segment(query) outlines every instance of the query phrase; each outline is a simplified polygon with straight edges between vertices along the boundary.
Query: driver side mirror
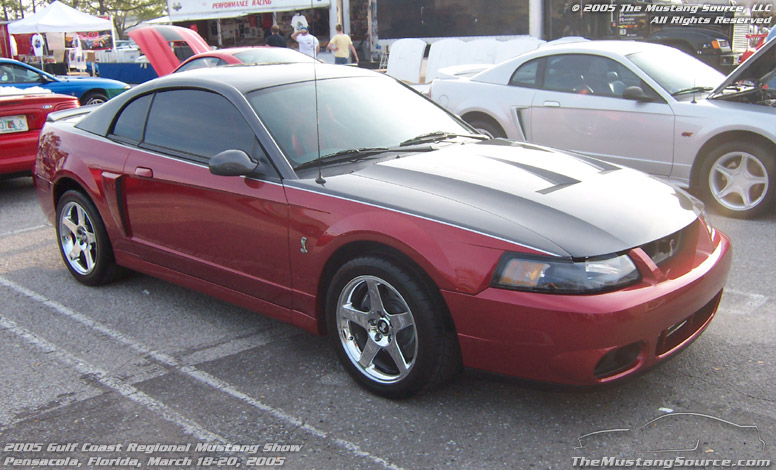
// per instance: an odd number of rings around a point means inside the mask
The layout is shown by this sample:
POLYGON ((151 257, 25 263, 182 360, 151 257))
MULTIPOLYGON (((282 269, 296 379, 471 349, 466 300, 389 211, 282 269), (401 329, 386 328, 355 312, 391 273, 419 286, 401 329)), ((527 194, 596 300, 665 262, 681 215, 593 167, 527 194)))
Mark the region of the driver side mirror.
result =
POLYGON ((638 86, 630 86, 624 90, 622 95, 624 99, 633 100, 641 102, 649 102, 654 101, 654 98, 644 93, 643 89, 638 86))
POLYGON ((260 164, 254 161, 242 150, 230 149, 219 153, 211 158, 208 165, 211 173, 215 175, 224 176, 243 176, 251 174, 259 168, 260 164))

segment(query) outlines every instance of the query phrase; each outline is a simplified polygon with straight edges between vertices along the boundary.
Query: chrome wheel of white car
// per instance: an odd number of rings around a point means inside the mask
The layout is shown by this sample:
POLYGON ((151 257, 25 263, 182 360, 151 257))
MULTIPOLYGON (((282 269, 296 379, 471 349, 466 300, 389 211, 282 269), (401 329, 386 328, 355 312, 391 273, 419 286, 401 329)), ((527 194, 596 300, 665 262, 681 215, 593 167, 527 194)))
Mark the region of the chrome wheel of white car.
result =
POLYGON ((731 216, 748 218, 760 213, 770 204, 773 173, 770 169, 773 165, 766 158, 767 153, 757 145, 746 143, 731 143, 718 148, 708 159, 705 168, 706 182, 709 200, 715 204, 721 211, 731 216))
POLYGON ((56 228, 60 253, 70 273, 80 282, 87 285, 98 285, 110 281, 120 272, 115 264, 112 249, 103 223, 95 206, 85 195, 78 191, 71 190, 64 193, 57 203, 56 228))
POLYGON ((346 370, 360 385, 377 394, 391 398, 403 398, 430 388, 446 380, 460 368, 460 354, 454 329, 447 313, 429 282, 422 280, 426 277, 403 264, 374 256, 353 259, 345 264, 334 274, 328 289, 326 310, 328 330, 333 347, 346 370))

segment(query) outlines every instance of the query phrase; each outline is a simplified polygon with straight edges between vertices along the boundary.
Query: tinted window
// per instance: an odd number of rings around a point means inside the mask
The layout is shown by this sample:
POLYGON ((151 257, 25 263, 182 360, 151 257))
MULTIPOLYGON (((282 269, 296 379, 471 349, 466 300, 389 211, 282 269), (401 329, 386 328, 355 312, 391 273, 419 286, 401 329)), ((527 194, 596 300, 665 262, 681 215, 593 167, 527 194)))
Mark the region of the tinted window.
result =
POLYGON ((200 157, 206 160, 220 152, 229 149, 240 149, 251 155, 255 140, 254 134, 244 119, 233 105, 223 97, 217 94, 198 90, 175 90, 155 94, 146 128, 144 143, 154 146, 200 157))
POLYGON ((609 97, 621 97, 625 89, 629 86, 640 86, 648 88, 633 72, 623 65, 611 59, 599 56, 578 54, 568 54, 548 58, 544 81, 544 88, 550 90, 609 97))
POLYGON ((392 79, 381 76, 319 80, 317 85, 319 118, 316 120, 316 88, 312 81, 273 87, 247 94, 249 101, 293 166, 297 166, 313 160, 320 154, 324 156, 348 149, 396 146, 405 140, 424 134, 441 131, 459 134, 468 134, 472 132, 448 113, 392 79))
POLYGON ((121 137, 137 142, 142 141, 144 127, 149 106, 153 95, 147 95, 137 99, 124 108, 116 122, 112 134, 121 137))
POLYGON ((537 59, 522 65, 517 69, 511 78, 509 84, 513 86, 535 87, 538 83, 538 78, 539 66, 542 59, 537 59))

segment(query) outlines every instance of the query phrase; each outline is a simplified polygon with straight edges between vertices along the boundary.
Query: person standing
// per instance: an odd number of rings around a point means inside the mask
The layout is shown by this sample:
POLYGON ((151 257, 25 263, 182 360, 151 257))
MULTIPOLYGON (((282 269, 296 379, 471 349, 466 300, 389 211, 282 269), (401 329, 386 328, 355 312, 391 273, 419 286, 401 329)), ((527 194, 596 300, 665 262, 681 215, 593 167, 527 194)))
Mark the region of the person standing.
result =
POLYGON ((337 24, 336 27, 337 34, 330 40, 327 46, 329 50, 333 51, 335 60, 335 64, 347 64, 351 52, 352 52, 356 65, 359 62, 357 54, 351 39, 348 35, 343 33, 343 28, 341 24, 337 24))
POLYGON ((299 51, 311 57, 315 58, 319 52, 320 46, 318 39, 309 32, 307 27, 302 27, 300 30, 292 34, 291 38, 298 42, 299 46, 299 51))
POLYGON ((280 33, 280 27, 276 24, 271 26, 271 35, 267 37, 265 43, 267 46, 278 47, 286 47, 286 42, 284 37, 280 33))

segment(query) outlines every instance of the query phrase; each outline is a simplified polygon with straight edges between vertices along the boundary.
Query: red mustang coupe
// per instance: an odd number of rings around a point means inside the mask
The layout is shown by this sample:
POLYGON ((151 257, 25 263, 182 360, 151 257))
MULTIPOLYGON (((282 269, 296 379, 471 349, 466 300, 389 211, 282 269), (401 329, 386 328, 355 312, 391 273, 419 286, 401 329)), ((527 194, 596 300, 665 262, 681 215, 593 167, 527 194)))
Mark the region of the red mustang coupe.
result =
POLYGON ((318 334, 328 334, 342 364, 359 384, 382 396, 401 397, 422 391, 449 379, 462 365, 542 381, 579 385, 607 383, 630 376, 680 351, 699 336, 714 317, 731 264, 730 240, 709 225, 700 202, 682 191, 638 172, 593 159, 478 134, 466 123, 389 77, 353 68, 310 63, 202 69, 161 78, 136 87, 94 110, 60 112, 45 126, 35 169, 35 184, 42 209, 54 224, 64 265, 78 281, 93 286, 113 279, 121 265, 210 294, 318 334))
POLYGON ((49 113, 54 111, 75 108, 79 106, 78 98, 71 96, 55 94, 47 90, 26 90, 0 87, 0 175, 29 175, 33 167, 35 160, 39 135, 49 113))

